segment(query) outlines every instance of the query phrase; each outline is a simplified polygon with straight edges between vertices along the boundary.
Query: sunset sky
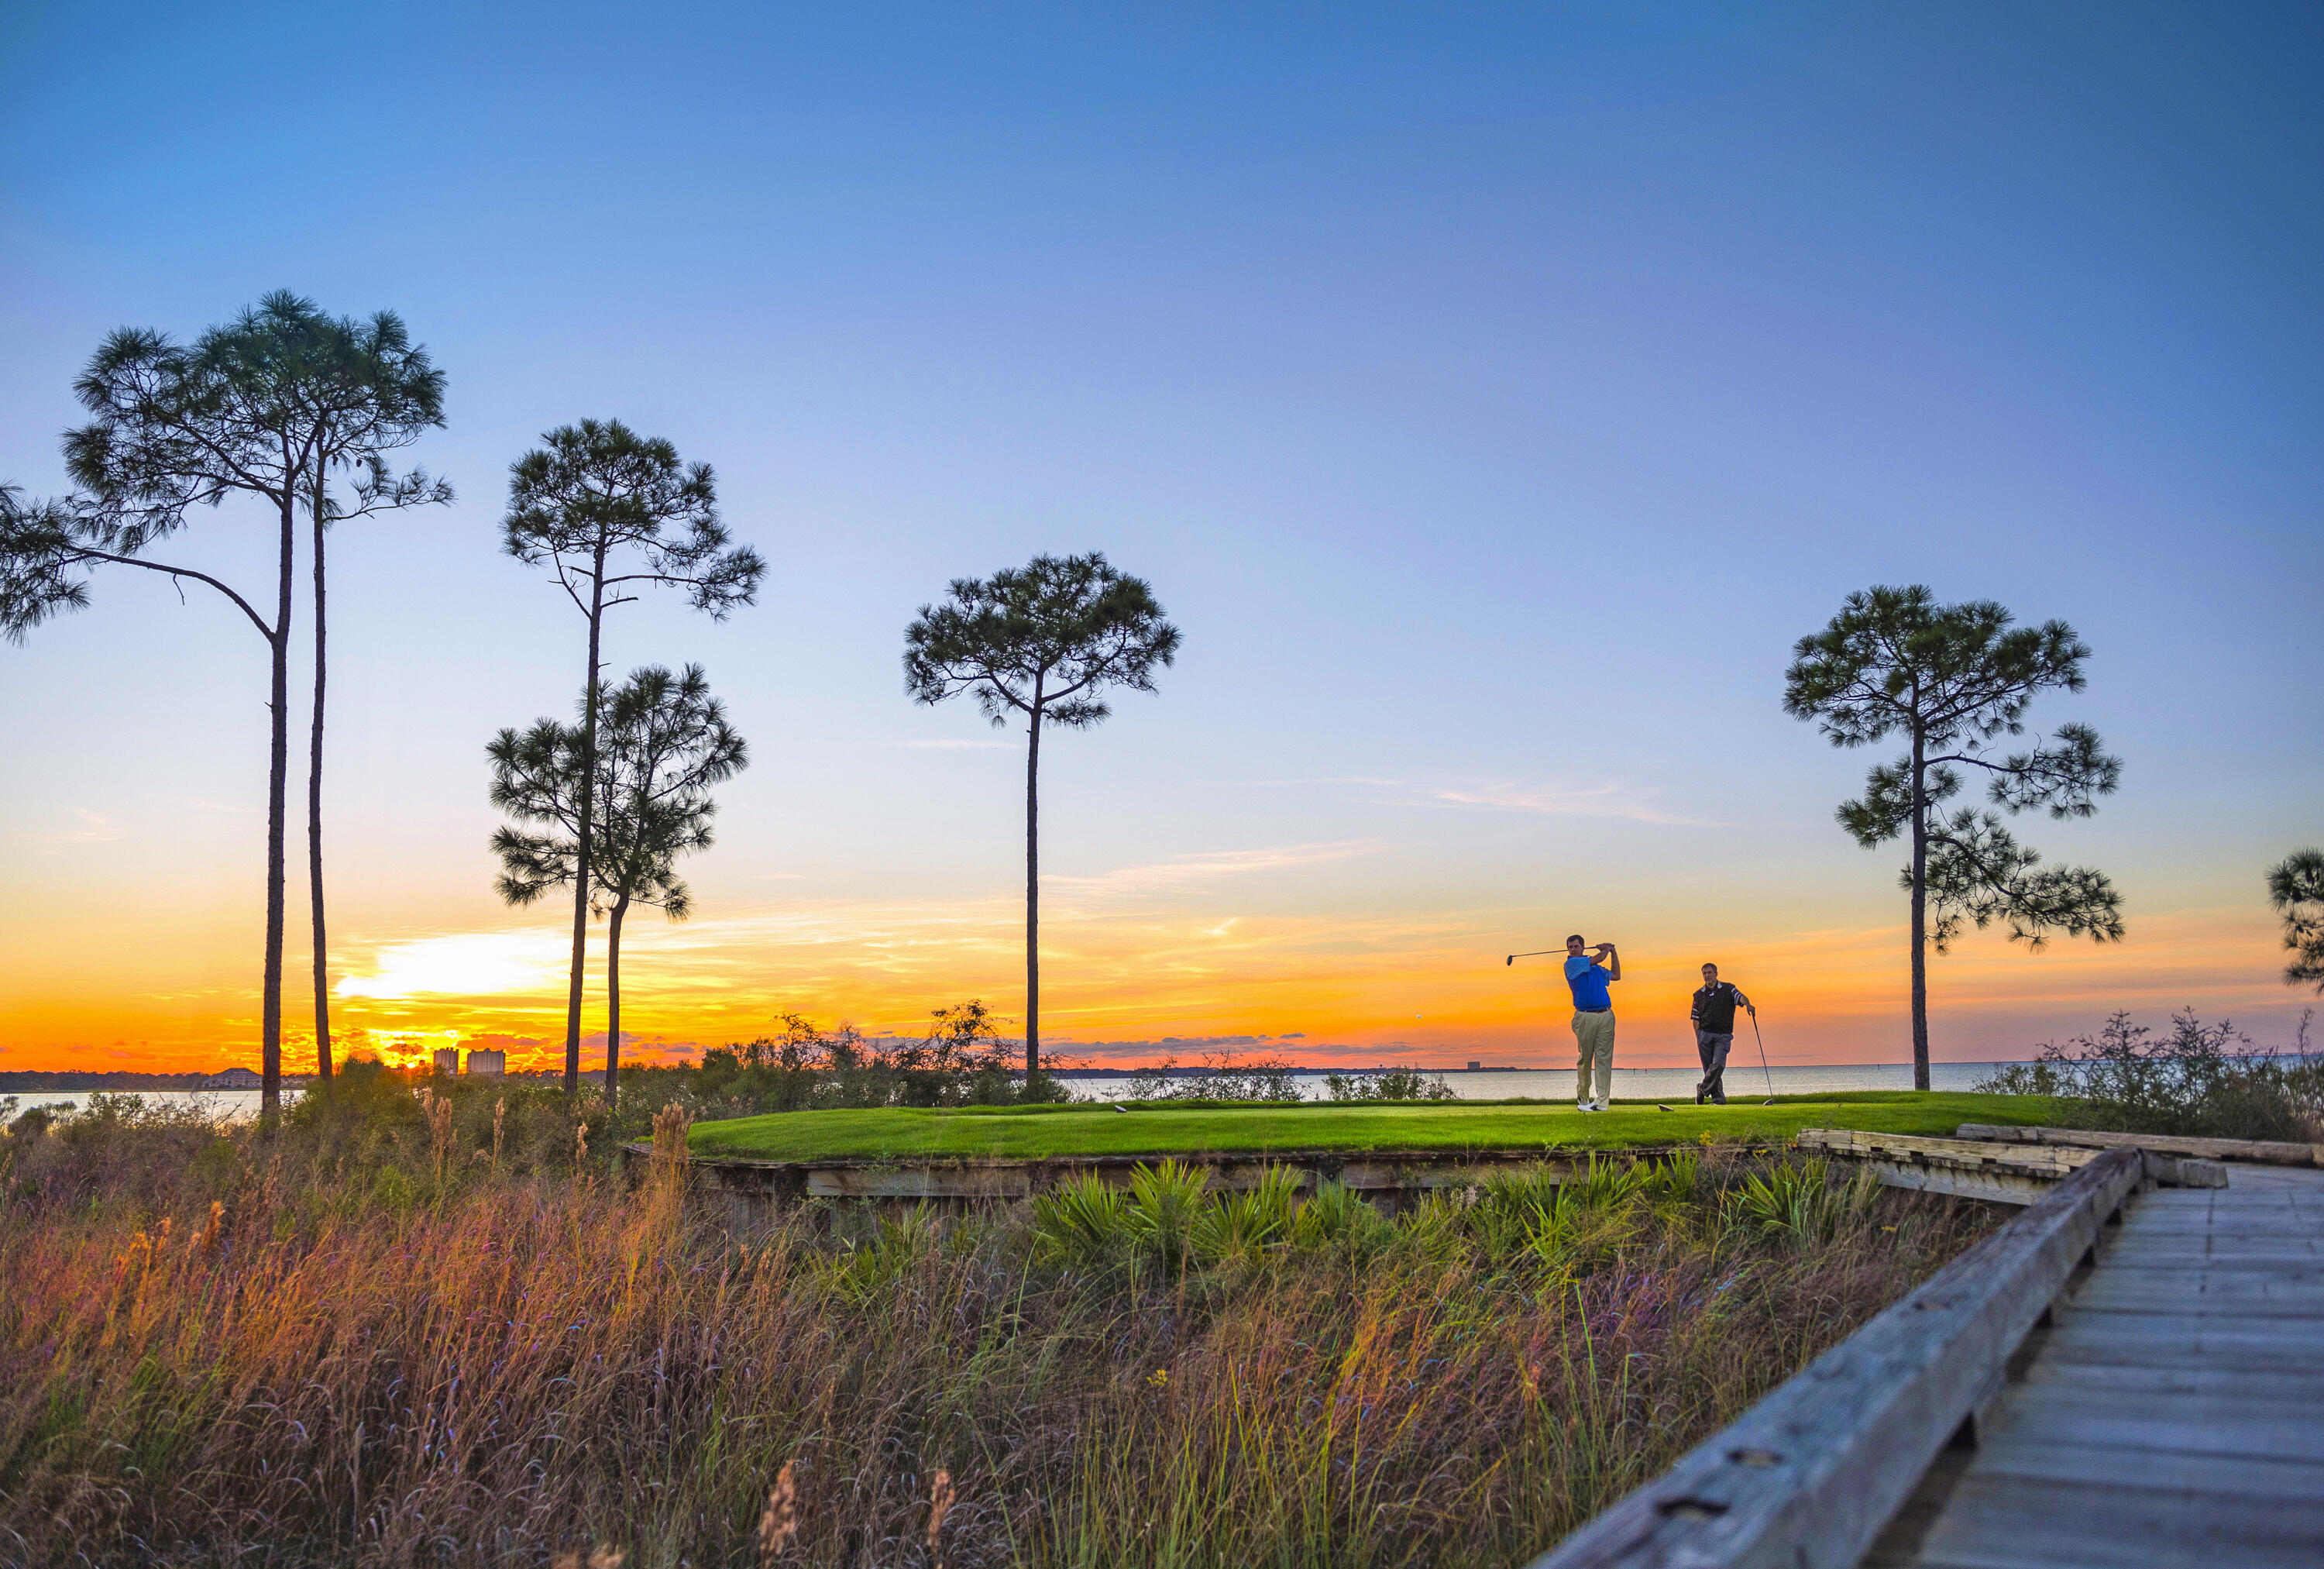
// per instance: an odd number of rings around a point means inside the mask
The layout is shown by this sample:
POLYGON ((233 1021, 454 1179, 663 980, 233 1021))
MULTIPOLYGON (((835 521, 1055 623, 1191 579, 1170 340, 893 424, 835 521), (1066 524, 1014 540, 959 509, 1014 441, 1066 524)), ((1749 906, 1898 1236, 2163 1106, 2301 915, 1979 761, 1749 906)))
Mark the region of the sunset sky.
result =
MULTIPOLYGON (((564 934, 555 908, 512 911, 494 896, 484 746, 495 729, 569 711, 583 665, 582 621, 544 577, 498 552, 509 464, 555 424, 615 416, 715 466, 727 523, 770 562, 760 604, 715 625, 668 600, 613 613, 610 667, 700 660, 753 749, 689 878, 695 918, 632 921, 624 1020, 648 1059, 762 1034, 783 1011, 888 1032, 971 995, 1021 1015, 1022 735, 904 696, 902 629, 954 577, 1093 548, 1150 582, 1185 640, 1159 691, 1044 748, 1045 1038, 1093 1063, 1239 1042, 1308 1062, 1570 1063, 1565 992, 1550 961, 1501 963, 1577 930, 1622 945, 1620 1064, 1692 1062, 1684 997, 1708 957, 1756 997, 1778 1064, 1908 1058, 1901 850, 1859 851, 1831 821, 1875 755, 1838 752, 1779 707, 1788 650, 1859 586, 1908 581, 2072 623, 2094 649, 2087 693, 2039 702, 2033 723, 2089 722, 2126 761, 2123 788, 2089 823, 2017 825, 2049 859, 2104 868, 2126 891, 2128 940, 2029 952, 1987 934, 1932 962, 1934 1056, 2009 1058, 2126 1008, 2151 1023, 2186 1005, 2287 1044, 2303 1000, 2283 984, 2264 869, 2324 834, 2317 583, 2324 564, 2324 14, 2300 5, 1285 7, 236 6, 18 4, 0 14, 0 479, 57 494, 74 378, 107 330, 135 324, 189 337, 277 287, 346 314, 395 309, 448 374, 447 426, 410 455, 457 486, 456 504, 335 534, 327 824, 337 1027, 365 1050, 506 1044, 517 1066, 561 1053, 564 934)), ((204 589, 112 569, 88 607, 0 651, 0 1068, 215 1067, 257 1057, 266 748, 264 644, 204 589)), ((239 584, 270 569, 264 521, 233 504, 196 517, 175 554, 239 584)), ((309 1060, 303 868, 294 865, 286 1065, 309 1060)))

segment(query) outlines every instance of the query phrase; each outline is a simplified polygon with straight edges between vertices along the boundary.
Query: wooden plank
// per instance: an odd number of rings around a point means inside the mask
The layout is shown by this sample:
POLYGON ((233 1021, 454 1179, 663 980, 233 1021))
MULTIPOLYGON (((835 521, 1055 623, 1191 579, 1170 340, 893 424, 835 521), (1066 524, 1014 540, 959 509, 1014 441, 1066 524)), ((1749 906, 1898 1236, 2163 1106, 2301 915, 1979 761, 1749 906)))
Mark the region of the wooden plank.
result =
POLYGON ((2233 1282, 2324 1283, 2324 1260, 2304 1255, 2239 1259, 2125 1256, 2118 1244, 2108 1263, 2116 1277, 2135 1281, 2144 1278, 2169 1279, 2199 1273, 2204 1278, 2233 1282))
POLYGON ((2256 1371, 2236 1371, 2215 1366, 2173 1365, 2077 1361, 2045 1356, 2038 1358, 2025 1372, 2025 1387, 2057 1384, 2130 1393, 2190 1393, 2226 1398, 2292 1399, 2324 1407, 2324 1370, 2302 1373, 2272 1366, 2256 1371))
POLYGON ((2309 1177, 2314 1174, 2244 1165, 2233 1167, 2234 1176, 2229 1190, 2224 1195, 2172 1195, 2167 1201, 2153 1207, 2157 1214, 2209 1214, 2214 1205, 2238 1214, 2310 1220, 2324 1214, 2324 1195, 2313 1195, 2301 1190, 2264 1186, 2270 1179, 2283 1177, 2309 1177))
POLYGON ((2197 1347, 2179 1354, 2200 1354, 2202 1344, 2222 1349, 2246 1343, 2255 1349, 2271 1348, 2288 1341, 2296 1346, 2302 1337, 2295 1332, 2282 1331, 2264 1321, 2236 1322, 2224 1325, 2200 1314, 2156 1312, 2134 1315, 2076 1312, 2061 1315, 2049 1339, 2051 1347, 2116 1344, 2126 1347, 2197 1347))
MULTIPOLYGON (((2231 1233, 2211 1237, 2200 1249, 2191 1249, 2177 1256, 2189 1269, 2200 1265, 2311 1267, 2324 1259, 2324 1238, 2242 1237, 2231 1233)), ((2138 1238, 2126 1239, 2136 1246, 2138 1238)))
POLYGON ((2101 1278, 2093 1278, 2076 1299, 2080 1305, 2094 1291, 2261 1297, 2290 1301, 2310 1294, 2324 1296, 2324 1260, 2303 1257, 2261 1260, 2217 1260, 2199 1258, 2108 1269, 2101 1278))
MULTIPOLYGON (((2288 1207, 2223 1204, 2203 1209, 2158 1206, 2125 1223, 2134 1230, 2152 1232, 2159 1238, 2177 1234, 2218 1232, 2312 1236, 2319 1226, 2324 1224, 2324 1209, 2306 1213, 2288 1207)), ((2165 1196, 2182 1197, 2200 1195, 2179 1194, 2165 1196)))
POLYGON ((1919 1563, 1936 1569, 2114 1569, 2135 1564, 2144 1569, 2313 1569, 2324 1557, 2324 1515, 2301 1500, 2236 1495, 2228 1508, 2209 1495, 2163 1487, 2073 1483, 1974 1472, 1964 1478, 1923 1541, 1919 1563))
POLYGON ((2119 1391, 2056 1384, 2012 1390, 2005 1401, 1999 1424, 2019 1441, 2071 1443, 2133 1452, 2159 1451, 2194 1454, 2271 1456, 2324 1464, 2324 1426, 2312 1408, 2297 1402, 2218 1397, 2205 1394, 2119 1391))
POLYGON ((2258 1320, 2285 1320, 2312 1324, 2317 1334, 2324 1336, 2324 1290, 2312 1290, 2299 1297, 2264 1292, 2218 1292, 2117 1289, 2112 1283, 2093 1288, 2076 1299, 2076 1311, 2122 1315, 2141 1318, 2162 1314, 2258 1320))
POLYGON ((2310 1462, 2264 1457, 2178 1454, 2160 1466, 2144 1455, 2135 1458, 2111 1447, 2068 1443, 2047 1437, 2038 1442, 2022 1439, 2005 1429, 1982 1438, 1974 1456, 1977 1471, 2056 1482, 2119 1485, 2126 1482, 2185 1491, 2209 1496, 2226 1508, 2237 1497, 2309 1500, 2324 1506, 2324 1466, 2310 1462))
POLYGON ((2215 1160, 2241 1160, 2299 1167, 2324 1167, 2324 1146, 2304 1143, 2227 1140, 2173 1135, 1963 1123, 1956 1130, 1959 1140, 2009 1144, 2097 1149, 2134 1148, 2215 1160))
POLYGON ((2136 1256, 2192 1267, 2214 1257, 2239 1256, 2262 1265, 2271 1259, 2315 1267, 2319 1261, 2319 1235, 2265 1228, 2244 1230, 2223 1224, 2203 1233, 2167 1229, 2126 1228, 2115 1241, 2132 1243, 2136 1256))
POLYGON ((2102 1153, 1923 1285, 1680 1460, 1668 1472, 1622 1499, 1536 1562, 1535 1569, 1706 1569, 1781 1564, 1840 1569, 1856 1563, 1916 1486, 1931 1462, 1991 1389, 2024 1336, 2097 1240, 2101 1225, 2143 1178, 2143 1163, 2133 1150, 2102 1153))
POLYGON ((2324 1374, 2324 1347, 2314 1334, 2291 1336, 2255 1327, 2249 1321, 2209 1319, 2197 1315, 2087 1315, 2062 1324, 2052 1333, 2042 1354, 2044 1360, 2094 1363, 2154 1365, 2168 1361, 2238 1371, 2279 1371, 2288 1374, 2324 1374))
POLYGON ((2247 1180, 2237 1186, 2248 1191, 2283 1193, 2311 1202, 2324 1198, 2324 1172, 2255 1164, 2245 1168, 2247 1180))
POLYGON ((2259 1269, 2212 1268, 2198 1260, 2177 1269, 2130 1269, 2105 1272, 2088 1282, 2073 1299, 2076 1308, 2119 1311, 2116 1302, 2135 1302, 2172 1312, 2169 1303, 2194 1305, 2216 1302, 2247 1304, 2273 1303, 2295 1313, 2304 1306, 2324 1308, 2324 1270, 2276 1268, 2259 1269))

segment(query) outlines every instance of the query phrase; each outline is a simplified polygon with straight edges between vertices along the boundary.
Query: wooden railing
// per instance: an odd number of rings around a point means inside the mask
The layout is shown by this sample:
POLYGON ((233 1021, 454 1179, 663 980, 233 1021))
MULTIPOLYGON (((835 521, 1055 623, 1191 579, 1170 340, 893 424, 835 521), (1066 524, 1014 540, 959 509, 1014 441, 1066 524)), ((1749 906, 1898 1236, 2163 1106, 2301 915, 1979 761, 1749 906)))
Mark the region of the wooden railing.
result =
POLYGON ((2008 1361, 2087 1260, 2093 1260, 2102 1229, 2144 1177, 2144 1161, 2135 1149, 2102 1151, 2061 1179, 2027 1209, 1680 1460, 1668 1472, 1628 1495, 1535 1562, 1531 1569, 1853 1569, 1939 1454, 2000 1389, 2008 1361))

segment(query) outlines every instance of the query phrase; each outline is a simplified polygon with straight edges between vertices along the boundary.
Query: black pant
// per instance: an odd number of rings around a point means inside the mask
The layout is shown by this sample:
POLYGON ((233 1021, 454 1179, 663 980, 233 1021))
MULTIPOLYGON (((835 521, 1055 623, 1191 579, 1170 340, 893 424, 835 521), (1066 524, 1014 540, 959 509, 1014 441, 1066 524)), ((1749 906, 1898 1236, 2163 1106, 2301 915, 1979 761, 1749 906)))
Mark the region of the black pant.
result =
POLYGON ((1716 1103, 1724 1104, 1726 1101, 1723 1084, 1723 1074, 1733 1037, 1731 1033, 1718 1033, 1697 1029, 1698 1051, 1705 1075, 1698 1088, 1698 1098, 1706 1094, 1716 1103))

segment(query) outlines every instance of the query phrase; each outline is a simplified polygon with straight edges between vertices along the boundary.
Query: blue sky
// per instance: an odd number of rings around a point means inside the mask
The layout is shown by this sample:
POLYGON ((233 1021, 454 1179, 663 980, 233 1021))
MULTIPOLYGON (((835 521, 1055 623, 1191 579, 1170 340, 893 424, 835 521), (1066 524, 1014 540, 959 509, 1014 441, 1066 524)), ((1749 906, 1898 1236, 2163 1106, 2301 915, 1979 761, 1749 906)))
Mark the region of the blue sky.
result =
MULTIPOLYGON (((2188 1001, 2288 1033, 2298 999, 2275 983, 2260 869, 2319 834, 2316 586, 2324 405, 2324 17, 2300 6, 1178 8, 1140 18, 1102 8, 171 7, 14 5, 0 20, 13 80, 0 128, 0 477, 54 491, 72 374, 115 325, 192 332, 281 285, 343 311, 397 309, 448 373, 450 427, 416 453, 460 488, 456 508, 346 535, 337 548, 332 817, 346 974, 379 974, 399 945, 552 928, 493 900, 480 746, 494 728, 566 707, 581 662, 572 612, 494 545, 507 464, 553 423, 615 415, 717 466, 727 520, 773 563, 761 606, 715 628, 664 605, 623 613, 613 661, 702 660, 756 749, 696 880, 708 948, 649 1027, 692 1040, 774 1004, 865 1016, 977 990, 1015 1006, 1008 940, 1019 754, 970 712, 913 709, 897 671, 901 626, 950 577, 1091 547, 1150 579, 1187 637, 1162 690, 1045 757, 1046 860, 1090 945, 1080 1004, 1069 918, 1044 1014, 1093 1039, 1297 1029, 1306 1009, 1348 1042, 1558 1057, 1563 1027, 1498 969, 1465 994, 1460 955, 1605 929, 1679 977, 1708 946, 1798 964, 1793 1007, 1828 1058, 1893 1057, 1904 965, 1891 854, 1858 852, 1829 821, 1868 759, 1834 753, 1777 706, 1788 645, 1867 583, 1914 581, 2074 623, 2096 649, 2089 692, 2034 713, 2094 723, 2127 761, 2125 788, 2092 824, 2026 829, 2052 857, 2105 866, 2128 892, 2134 941, 2116 955, 1973 954, 1938 966, 1939 1056, 1979 1057, 2096 1020, 2109 996, 2150 1015, 2188 1001), (1195 955, 1222 925, 1250 946, 1195 955)), ((111 575, 93 609, 0 654, 5 865, 52 895, 12 900, 17 941, 84 952, 134 919, 134 970, 0 989, 0 1018, 58 1050, 114 1040, 235 1038, 250 979, 263 755, 261 647, 209 605, 111 575)), ((186 549, 242 577, 263 566, 249 519, 221 513, 186 549)))

